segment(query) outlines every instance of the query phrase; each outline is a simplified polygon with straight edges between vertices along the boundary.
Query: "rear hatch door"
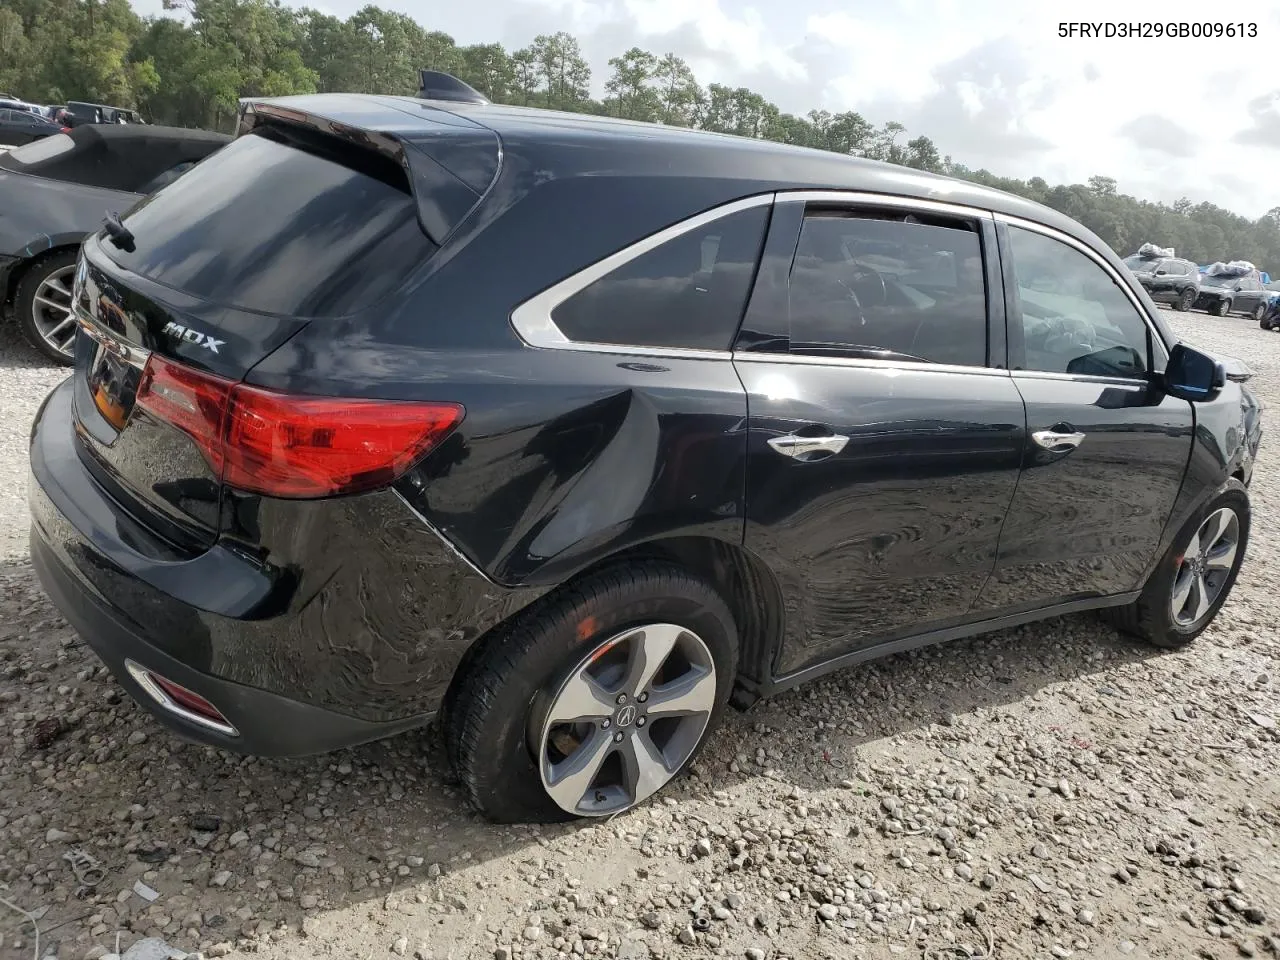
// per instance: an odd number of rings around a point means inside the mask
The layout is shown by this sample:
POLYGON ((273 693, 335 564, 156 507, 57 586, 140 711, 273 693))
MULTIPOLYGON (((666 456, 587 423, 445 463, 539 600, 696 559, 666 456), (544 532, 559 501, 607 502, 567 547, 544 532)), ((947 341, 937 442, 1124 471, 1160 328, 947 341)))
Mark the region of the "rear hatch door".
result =
MULTIPOLYGON (((126 511, 177 546, 197 551, 213 543, 220 529, 221 467, 212 444, 200 431, 216 428, 217 385, 235 385, 260 361, 305 326, 368 309, 398 289, 439 247, 428 231, 443 235, 481 196, 411 144, 384 132, 334 134, 332 121, 304 112, 294 102, 283 120, 266 110, 235 140, 85 242, 73 296, 82 329, 76 345, 75 406, 82 461, 126 511), (428 166, 429 182, 415 171, 428 166)), ((466 132, 473 148, 487 149, 471 128, 466 132)), ((488 140, 496 171, 497 141, 488 140)), ((387 111, 404 123, 403 112, 387 111)))

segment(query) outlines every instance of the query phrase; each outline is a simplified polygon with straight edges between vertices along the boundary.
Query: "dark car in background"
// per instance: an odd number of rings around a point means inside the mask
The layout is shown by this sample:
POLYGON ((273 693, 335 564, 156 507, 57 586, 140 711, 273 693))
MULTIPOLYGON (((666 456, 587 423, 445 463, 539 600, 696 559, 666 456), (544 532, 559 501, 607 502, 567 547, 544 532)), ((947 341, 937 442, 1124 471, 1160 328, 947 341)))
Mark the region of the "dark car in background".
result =
POLYGON ((1258 276, 1212 275, 1201 275, 1199 292, 1193 306, 1217 316, 1225 316, 1232 313, 1247 315, 1258 321, 1262 320, 1269 302, 1268 294, 1258 276))
POLYGON ((88 124, 140 124, 145 122, 137 112, 127 108, 76 101, 70 101, 65 105, 64 122, 72 128, 88 124))
POLYGON ((1179 258, 1152 258, 1134 255, 1125 259, 1124 263, 1155 302, 1172 305, 1182 311, 1190 310, 1198 297, 1201 277, 1198 266, 1193 262, 1179 258))
POLYGON ((68 128, 41 115, 23 110, 0 108, 0 144, 11 146, 20 146, 42 138, 65 132, 68 128))
POLYGON ((184 736, 243 752, 288 755, 322 752, 420 726, 439 711, 447 753, 473 803, 504 821, 612 815, 648 798, 686 768, 724 710, 870 658, 1071 612, 1103 609, 1126 630, 1166 648, 1193 642, 1225 602, 1247 548, 1250 480, 1262 426, 1244 365, 1180 344, 1125 265, 1093 234, 1059 212, 989 188, 861 159, 669 127, 471 102, 331 94, 248 102, 237 140, 85 242, 74 279, 75 369, 41 407, 31 434, 31 558, 45 590, 131 694, 184 736))
POLYGON ((0 309, 9 304, 29 341, 50 360, 69 365, 77 327, 71 312, 71 281, 80 242, 100 227, 108 214, 124 214, 147 194, 156 191, 230 140, 229 136, 205 131, 144 125, 92 125, 54 134, 0 155, 0 309))
POLYGON ((1262 330, 1275 330, 1280 331, 1280 299, 1271 299, 1263 315, 1259 320, 1259 325, 1262 330))

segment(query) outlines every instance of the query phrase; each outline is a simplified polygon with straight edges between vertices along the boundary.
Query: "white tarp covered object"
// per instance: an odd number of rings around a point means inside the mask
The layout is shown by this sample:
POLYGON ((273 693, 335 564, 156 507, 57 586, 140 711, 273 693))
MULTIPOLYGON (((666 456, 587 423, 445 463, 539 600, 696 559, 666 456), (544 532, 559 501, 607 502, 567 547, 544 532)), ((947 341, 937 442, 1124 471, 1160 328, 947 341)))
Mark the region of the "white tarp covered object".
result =
POLYGON ((1139 248, 1138 255, 1146 259, 1170 258, 1175 256, 1174 248, 1163 248, 1151 243, 1145 243, 1139 248))
POLYGON ((1247 276, 1256 273, 1256 267, 1252 262, 1237 260, 1225 263, 1220 261, 1214 263, 1205 271, 1208 276, 1247 276))

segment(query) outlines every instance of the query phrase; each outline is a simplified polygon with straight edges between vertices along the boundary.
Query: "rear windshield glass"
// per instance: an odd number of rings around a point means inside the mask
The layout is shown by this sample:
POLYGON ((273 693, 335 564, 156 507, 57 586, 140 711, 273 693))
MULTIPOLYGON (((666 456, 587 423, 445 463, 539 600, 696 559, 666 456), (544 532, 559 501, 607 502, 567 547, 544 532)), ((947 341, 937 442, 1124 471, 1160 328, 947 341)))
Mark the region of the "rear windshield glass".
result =
POLYGON ((134 236, 135 249, 129 253, 107 241, 103 249, 122 267, 202 299, 258 312, 306 317, 341 316, 369 305, 395 290, 436 248, 421 230, 407 181, 395 166, 366 162, 368 150, 345 158, 340 150, 322 155, 291 135, 267 129, 243 135, 131 210, 123 221, 134 236))

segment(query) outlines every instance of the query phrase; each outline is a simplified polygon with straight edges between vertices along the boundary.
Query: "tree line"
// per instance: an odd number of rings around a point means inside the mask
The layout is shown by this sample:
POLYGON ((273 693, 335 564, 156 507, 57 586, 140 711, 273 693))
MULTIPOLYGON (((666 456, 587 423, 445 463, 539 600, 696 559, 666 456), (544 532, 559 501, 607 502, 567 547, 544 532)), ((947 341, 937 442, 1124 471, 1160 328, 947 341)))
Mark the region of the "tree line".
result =
POLYGON ((752 89, 710 83, 704 86, 681 57, 632 48, 611 59, 602 99, 592 98, 592 74, 576 39, 566 32, 538 35, 529 46, 510 51, 496 43, 460 46, 446 33, 428 30, 410 16, 370 5, 346 19, 269 0, 162 0, 182 17, 140 17, 126 0, 5 0, 0 10, 0 91, 41 103, 85 100, 135 108, 154 123, 230 130, 239 98, 335 91, 412 94, 420 67, 453 73, 496 102, 606 115, 766 139, 900 164, 996 187, 1048 205, 1082 222, 1124 256, 1150 240, 1200 263, 1241 258, 1280 271, 1280 205, 1255 221, 1209 203, 1145 201, 1119 192, 1115 179, 1095 175, 1087 183, 1051 186, 1038 176, 1023 181, 968 167, 944 154, 926 134, 910 137, 902 124, 890 121, 878 126, 854 111, 789 114, 752 89))

